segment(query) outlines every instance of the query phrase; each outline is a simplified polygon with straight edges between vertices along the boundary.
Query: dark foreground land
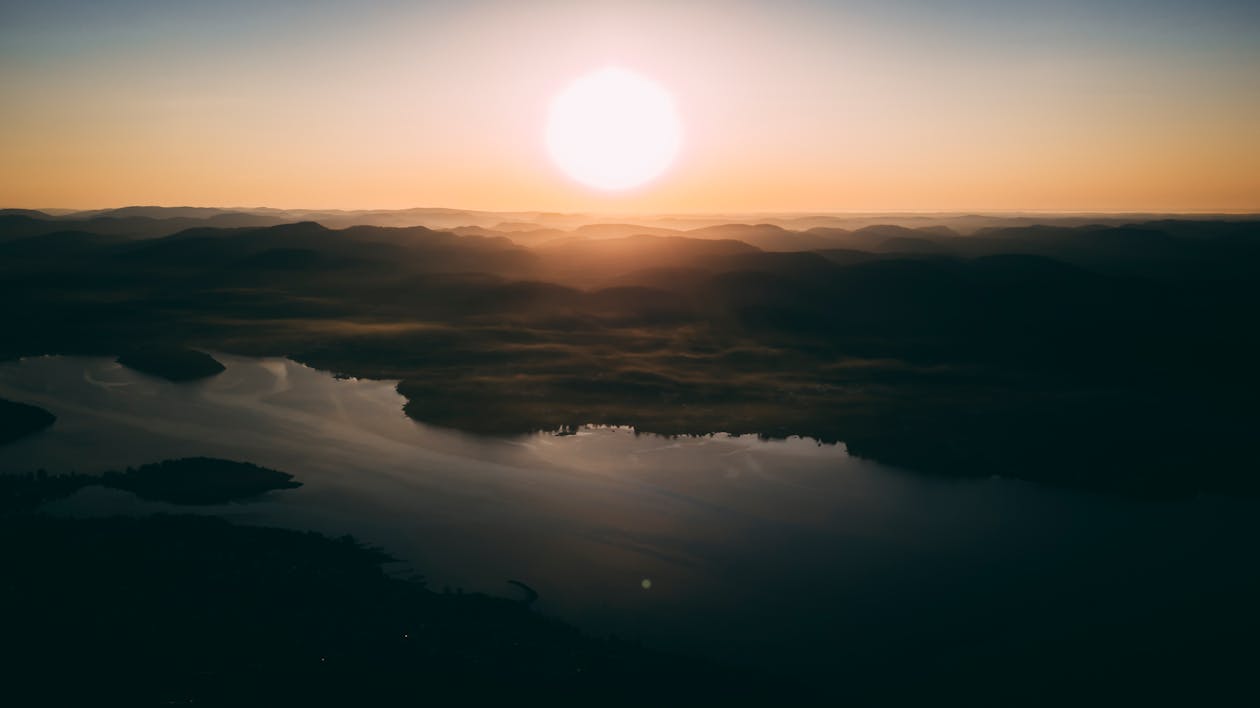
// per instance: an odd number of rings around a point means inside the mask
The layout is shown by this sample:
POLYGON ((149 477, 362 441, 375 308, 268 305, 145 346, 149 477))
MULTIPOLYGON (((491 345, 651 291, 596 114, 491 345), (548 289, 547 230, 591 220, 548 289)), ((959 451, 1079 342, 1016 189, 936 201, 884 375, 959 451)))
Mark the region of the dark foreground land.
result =
POLYGON ((247 706, 460 705, 573 703, 589 705, 684 704, 763 702, 769 684, 746 673, 652 652, 622 641, 594 639, 535 613, 519 602, 474 594, 434 592, 417 581, 392 578, 381 570, 386 557, 347 538, 334 540, 311 533, 232 525, 215 518, 195 516, 70 520, 27 514, 0 518, 0 555, 5 565, 0 585, 0 607, 5 607, 2 696, 6 705, 247 706))
MULTIPOLYGON (((885 637, 873 626, 800 651, 859 653, 863 645, 875 647, 884 661, 837 662, 828 670, 766 672, 755 667, 724 666, 650 650, 612 638, 594 638, 530 610, 524 602, 456 592, 435 592, 418 581, 395 578, 382 571, 388 558, 347 538, 237 525, 204 515, 78 520, 28 514, 0 515, 0 607, 5 608, 2 693, 6 705, 198 706, 497 705, 850 705, 867 706, 1252 705, 1257 612, 1236 612, 1254 598, 1254 588, 1206 588, 1199 605, 1137 619, 1123 616, 1095 627, 1069 623, 1059 630, 1032 634, 930 620, 927 626, 949 631, 948 651, 924 657, 912 637, 885 637), (901 641, 903 660, 887 649, 901 641)), ((991 588, 998 617, 1046 610, 991 588)), ((796 588, 785 588, 781 602, 791 605, 796 588)))
MULTIPOLYGON (((943 217, 871 224, 871 220, 781 219, 776 225, 487 225, 487 214, 427 214, 479 226, 432 230, 424 227, 351 226, 336 231, 317 222, 281 223, 284 213, 146 209, 52 217, 35 211, 0 214, 0 302, 8 309, 0 358, 62 352, 112 355, 170 347, 288 357, 350 376, 400 379, 408 416, 488 435, 603 422, 668 434, 731 432, 845 441, 851 452, 915 470, 950 475, 1006 475, 1142 495, 1253 493, 1260 487, 1260 449, 1249 442, 1260 418, 1260 222, 1249 219, 943 217)), ((345 227, 347 219, 399 224, 414 213, 311 216, 345 227)))
POLYGON ((5 620, 0 662, 5 678, 0 697, 20 705, 119 705, 320 706, 557 701, 625 705, 650 701, 662 691, 683 701, 765 699, 772 684, 769 677, 648 650, 626 641, 593 638, 530 610, 527 602, 429 589, 422 580, 393 577, 384 572, 391 558, 350 538, 330 539, 319 534, 237 525, 209 516, 159 515, 140 518, 72 519, 40 514, 40 506, 95 483, 132 492, 140 497, 188 505, 214 504, 300 486, 291 475, 246 463, 187 457, 99 475, 0 474, 0 603, 5 620))

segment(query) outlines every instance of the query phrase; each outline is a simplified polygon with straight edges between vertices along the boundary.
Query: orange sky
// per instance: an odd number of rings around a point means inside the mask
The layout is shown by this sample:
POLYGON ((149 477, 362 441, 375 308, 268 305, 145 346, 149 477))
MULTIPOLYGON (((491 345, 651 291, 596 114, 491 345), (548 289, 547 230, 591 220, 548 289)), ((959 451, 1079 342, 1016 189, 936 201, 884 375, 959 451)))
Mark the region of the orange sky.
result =
POLYGON ((1260 211, 1260 62, 1255 11, 1244 4, 1207 3, 1202 18, 1153 0, 1140 20, 1082 2, 1067 14, 995 10, 1001 5, 974 0, 970 16, 939 16, 927 3, 809 2, 677 3, 382 3, 369 13, 333 3, 276 2, 137 6, 136 13, 96 17, 57 1, 42 9, 9 7, 0 37, 0 206, 94 208, 135 204, 352 208, 447 207, 612 212, 1036 210, 1041 211, 1260 211), (574 77, 611 63, 658 79, 674 96, 685 130, 681 154, 666 175, 627 193, 607 194, 578 185, 554 168, 542 142, 548 101, 574 77))

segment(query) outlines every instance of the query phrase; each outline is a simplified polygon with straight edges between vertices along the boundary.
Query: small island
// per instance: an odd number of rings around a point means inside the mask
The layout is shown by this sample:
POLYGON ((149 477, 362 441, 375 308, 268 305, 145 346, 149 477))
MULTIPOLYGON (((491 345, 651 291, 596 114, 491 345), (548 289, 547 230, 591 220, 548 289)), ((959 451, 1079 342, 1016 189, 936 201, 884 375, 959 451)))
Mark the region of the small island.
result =
POLYGON ((293 480, 293 475, 249 463, 202 457, 193 457, 148 464, 118 472, 106 472, 99 480, 103 486, 129 491, 146 500, 161 501, 182 505, 203 505, 220 504, 254 497, 269 491, 301 487, 301 483, 293 480))
POLYGON ((303 486, 289 474, 248 463, 202 457, 192 457, 165 461, 119 471, 108 471, 98 476, 82 474, 50 475, 42 471, 21 475, 0 475, 0 511, 31 510, 46 502, 67 497, 83 487, 98 486, 128 491, 143 499, 181 505, 214 505, 251 498, 273 490, 290 489, 303 486))
POLYGON ((0 444, 7 443, 39 431, 50 426, 55 422, 56 418, 53 414, 41 408, 27 404, 0 399, 0 444))
POLYGON ((118 363, 145 374, 166 379, 173 382, 187 382, 211 377, 225 370, 224 366, 210 355, 200 351, 176 346, 147 346, 124 353, 117 358, 118 363))

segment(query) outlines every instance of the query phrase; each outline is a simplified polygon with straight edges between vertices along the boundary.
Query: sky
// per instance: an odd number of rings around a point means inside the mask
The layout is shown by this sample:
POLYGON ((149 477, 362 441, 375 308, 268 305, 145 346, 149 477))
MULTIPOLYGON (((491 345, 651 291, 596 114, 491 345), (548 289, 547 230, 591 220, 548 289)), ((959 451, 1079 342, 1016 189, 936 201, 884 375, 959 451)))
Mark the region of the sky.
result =
POLYGON ((1210 212, 1260 210, 1260 3, 1219 0, 1002 0, 548 1, 117 0, 0 2, 0 207, 100 208, 132 204, 361 209, 430 206, 475 209, 621 213, 919 211, 1210 212), (643 186, 611 194, 576 183, 550 160, 544 138, 550 101, 577 77, 610 65, 653 78, 672 96, 681 122, 681 148, 670 170, 643 186))

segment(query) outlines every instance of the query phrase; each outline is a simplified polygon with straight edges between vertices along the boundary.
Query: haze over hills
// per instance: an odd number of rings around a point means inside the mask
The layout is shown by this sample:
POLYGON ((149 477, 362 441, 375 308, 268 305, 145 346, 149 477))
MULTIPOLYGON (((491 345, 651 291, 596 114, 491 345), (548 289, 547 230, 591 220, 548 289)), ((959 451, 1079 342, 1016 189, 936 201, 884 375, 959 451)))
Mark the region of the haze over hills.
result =
MULTIPOLYGON (((312 220, 330 228, 364 225, 395 227, 424 226, 435 229, 476 229, 478 233, 515 233, 522 238, 534 238, 530 232, 591 237, 623 236, 640 234, 673 235, 688 231, 691 237, 707 238, 704 228, 732 226, 752 243, 757 237, 769 238, 787 231, 814 237, 842 236, 867 227, 925 229, 944 236, 953 231, 967 235, 981 229, 1038 225, 1064 226, 1117 225, 1183 218, 1195 221, 1249 222, 1260 219, 1256 214, 1200 214, 1012 213, 988 214, 926 213, 852 213, 815 215, 760 213, 657 215, 630 215, 568 214, 544 212, 497 212, 433 208, 389 210, 333 210, 303 209, 132 206, 113 209, 81 210, 53 209, 0 209, 7 237, 15 233, 47 233, 51 230, 71 230, 88 221, 92 231, 146 237, 165 235, 196 226, 264 226, 312 220), (32 224, 22 220, 6 221, 10 217, 25 217, 44 224, 32 224)), ((803 242, 789 250, 807 250, 821 245, 803 242)), ((731 231, 719 237, 737 237, 731 231)))
POLYGON ((855 453, 915 469, 952 474, 1015 474, 1063 483, 1166 493, 1204 488, 1242 490, 1258 483, 1241 469, 1256 459, 1238 431, 1256 416, 1240 391, 1254 389, 1260 343, 1249 323, 1260 303, 1260 221, 1249 215, 1219 218, 1056 217, 1025 226, 1031 217, 902 216, 899 223, 867 224, 872 217, 808 217, 675 229, 659 223, 585 223, 577 216, 420 210, 383 213, 322 212, 321 220, 286 221, 292 212, 139 208, 55 216, 8 211, 0 217, 0 271, 11 330, 0 356, 67 353, 115 354, 141 346, 186 346, 240 353, 281 355, 354 376, 400 379, 409 415, 423 421, 484 433, 514 433, 592 423, 624 424, 663 433, 751 432, 845 441, 855 453), (336 225, 357 220, 431 219, 459 227, 336 225), (1134 452, 1159 439, 1159 454, 1134 452), (1116 464, 1136 453, 1142 464, 1116 464), (1213 471, 1186 476, 1187 466, 1213 471))

